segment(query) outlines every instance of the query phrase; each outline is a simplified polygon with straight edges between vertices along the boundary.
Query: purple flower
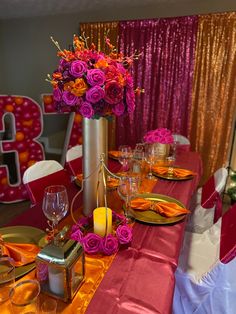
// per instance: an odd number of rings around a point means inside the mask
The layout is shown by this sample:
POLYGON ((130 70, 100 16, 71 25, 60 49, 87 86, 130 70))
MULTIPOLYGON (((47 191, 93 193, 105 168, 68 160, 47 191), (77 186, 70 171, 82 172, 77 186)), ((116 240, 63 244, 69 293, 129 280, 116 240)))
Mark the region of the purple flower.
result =
POLYGON ((132 239, 132 232, 131 228, 130 228, 126 225, 122 225, 118 226, 118 227, 116 231, 116 235, 120 244, 125 244, 129 243, 132 239))
POLYGON ((37 278, 40 280, 38 281, 43 281, 48 279, 48 265, 44 263, 40 263, 42 262, 38 263, 37 268, 37 278))
POLYGON ((91 103, 93 104, 98 102, 99 101, 104 97, 105 93, 104 90, 99 86, 97 85, 89 89, 86 93, 86 100, 91 103))
POLYGON ((125 107, 123 102, 121 102, 116 105, 115 106, 112 110, 112 111, 116 116, 120 116, 124 114, 125 110, 125 107))
POLYGON ((89 225, 89 217, 81 217, 78 221, 78 226, 85 226, 89 225))
POLYGON ((105 75, 102 70, 96 69, 92 69, 87 71, 87 82, 92 86, 99 85, 103 85, 106 79, 105 75))
POLYGON ((105 86, 105 101, 106 101, 110 104, 117 104, 122 100, 123 96, 123 88, 119 83, 114 80, 113 81, 109 81, 105 86))
POLYGON ((78 97, 73 94, 72 93, 68 91, 64 91, 62 95, 62 99, 67 105, 72 106, 77 104, 78 102, 78 97))
POLYGON ((92 233, 88 233, 83 239, 83 247, 86 253, 91 254, 95 254, 99 252, 101 248, 102 239, 99 235, 92 233))
POLYGON ((58 69, 59 72, 62 72, 69 67, 69 62, 68 62, 64 59, 60 59, 58 69))
POLYGON ((82 116, 90 119, 94 115, 94 111, 90 103, 85 101, 85 102, 82 103, 80 109, 80 113, 82 116))
POLYGON ((76 78, 80 78, 86 73, 87 69, 87 65, 84 61, 76 60, 71 63, 70 70, 70 74, 74 76, 76 78))
POLYGON ((117 252, 119 246, 117 238, 116 238, 110 234, 109 235, 103 238, 102 245, 102 251, 107 255, 111 255, 117 252))
POLYGON ((53 91, 53 97, 55 101, 61 101, 62 97, 62 93, 60 89, 59 88, 55 88, 53 91))
POLYGON ((77 229, 77 230, 73 232, 73 229, 70 237, 73 241, 74 240, 77 241, 81 243, 83 242, 83 232, 79 229, 77 229))

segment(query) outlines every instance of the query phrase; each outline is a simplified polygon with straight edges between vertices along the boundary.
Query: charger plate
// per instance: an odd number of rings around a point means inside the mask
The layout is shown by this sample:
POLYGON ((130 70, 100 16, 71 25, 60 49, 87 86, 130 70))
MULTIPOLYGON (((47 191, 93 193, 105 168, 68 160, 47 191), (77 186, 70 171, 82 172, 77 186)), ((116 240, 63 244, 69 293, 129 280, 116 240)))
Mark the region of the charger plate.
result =
MULTIPOLYGON (((0 233, 2 236, 3 240, 7 242, 18 243, 24 243, 35 244, 39 246, 42 246, 43 241, 42 240, 45 235, 44 231, 40 229, 28 226, 9 226, 11 227, 6 227, 0 228, 0 233)), ((18 278, 26 274, 35 268, 35 264, 34 262, 29 264, 15 268, 15 277, 18 278)))
MULTIPOLYGON (((130 209, 129 214, 138 221, 153 224, 159 224, 157 225, 166 224, 170 224, 178 222, 183 220, 186 216, 186 214, 178 215, 180 216, 171 217, 167 217, 160 215, 160 214, 150 210, 143 211, 133 210, 135 209, 130 209)), ((183 208, 185 208, 185 207, 181 202, 174 198, 165 195, 159 194, 149 193, 145 193, 143 194, 139 194, 135 196, 138 197, 145 198, 147 199, 156 202, 172 202, 177 204, 183 208)))
MULTIPOLYGON (((165 179, 167 180, 178 181, 182 181, 189 180, 194 178, 194 175, 190 175, 183 177, 178 177, 174 175, 166 174, 159 174, 154 171, 152 171, 153 175, 159 178, 165 179)), ((172 167, 175 168, 180 168, 178 167, 172 167)), ((168 168, 167 166, 166 168, 168 168)))

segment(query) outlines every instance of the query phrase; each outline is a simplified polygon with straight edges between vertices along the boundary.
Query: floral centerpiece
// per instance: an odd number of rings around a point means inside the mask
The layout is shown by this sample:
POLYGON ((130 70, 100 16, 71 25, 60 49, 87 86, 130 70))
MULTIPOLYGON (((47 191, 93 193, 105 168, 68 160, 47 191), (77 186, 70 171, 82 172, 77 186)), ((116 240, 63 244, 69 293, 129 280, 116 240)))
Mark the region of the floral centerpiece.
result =
POLYGON ((145 137, 144 135, 144 140, 146 143, 154 145, 157 156, 161 158, 162 159, 168 156, 169 155, 170 147, 170 143, 171 145, 174 141, 171 131, 166 128, 157 128, 159 129, 152 130, 146 133, 145 137))
POLYGON ((89 254, 98 254, 111 255, 117 252, 120 246, 129 244, 132 239, 132 229, 127 225, 126 220, 126 216, 120 215, 113 211, 112 214, 112 221, 115 222, 115 227, 116 229, 113 234, 109 234, 103 238, 99 235, 93 233, 89 230, 92 228, 93 220, 93 216, 92 214, 87 217, 80 218, 76 224, 72 226, 71 239, 75 240, 81 243, 83 247, 85 252, 89 254))
POLYGON ((57 41, 52 40, 59 49, 58 54, 60 59, 58 68, 53 72, 52 77, 48 75, 49 81, 53 86, 53 95, 57 110, 60 111, 66 110, 78 112, 85 118, 97 119, 100 117, 107 117, 113 114, 117 116, 133 112, 135 107, 135 93, 133 87, 133 80, 129 70, 131 64, 138 56, 136 54, 130 57, 125 57, 121 54, 117 53, 107 37, 106 42, 110 49, 110 53, 106 56, 102 51, 97 51, 94 44, 88 47, 86 38, 74 35, 73 42, 73 47, 72 51, 68 50, 62 50, 57 41))
POLYGON ((159 128, 154 130, 148 131, 144 137, 144 141, 151 144, 154 143, 168 144, 172 144, 174 141, 171 131, 166 128, 159 128))

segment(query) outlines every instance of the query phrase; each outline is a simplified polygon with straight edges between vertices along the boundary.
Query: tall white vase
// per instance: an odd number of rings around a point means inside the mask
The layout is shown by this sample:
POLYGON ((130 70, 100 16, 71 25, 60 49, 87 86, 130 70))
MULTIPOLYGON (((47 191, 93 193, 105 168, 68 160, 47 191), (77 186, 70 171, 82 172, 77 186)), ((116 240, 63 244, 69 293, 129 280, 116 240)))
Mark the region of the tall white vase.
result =
POLYGON ((83 198, 83 212, 86 217, 97 207, 97 196, 98 198, 98 206, 104 206, 104 187, 102 177, 96 169, 99 165, 101 153, 105 155, 105 162, 107 165, 108 147, 108 123, 107 119, 103 118, 95 119, 90 119, 84 118, 83 121, 83 174, 84 178, 89 178, 84 181, 83 198), (100 181, 99 187, 97 189, 98 181, 99 179, 100 181))

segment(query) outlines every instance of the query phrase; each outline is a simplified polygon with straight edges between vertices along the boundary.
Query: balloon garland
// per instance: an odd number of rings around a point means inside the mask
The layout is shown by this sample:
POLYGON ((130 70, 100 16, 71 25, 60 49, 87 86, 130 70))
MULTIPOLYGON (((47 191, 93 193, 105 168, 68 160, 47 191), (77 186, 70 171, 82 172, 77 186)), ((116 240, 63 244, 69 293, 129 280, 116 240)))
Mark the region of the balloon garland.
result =
POLYGON ((0 95, 0 132, 3 132, 4 136, 0 140, 0 151, 3 157, 3 161, 7 153, 15 153, 16 177, 13 185, 10 181, 10 175, 9 170, 6 164, 0 166, 0 202, 4 203, 8 203, 20 201, 28 199, 27 192, 22 182, 22 177, 25 170, 36 162, 45 159, 43 147, 37 140, 40 136, 42 132, 42 114, 40 106, 31 98, 24 96, 6 96, 0 95))

